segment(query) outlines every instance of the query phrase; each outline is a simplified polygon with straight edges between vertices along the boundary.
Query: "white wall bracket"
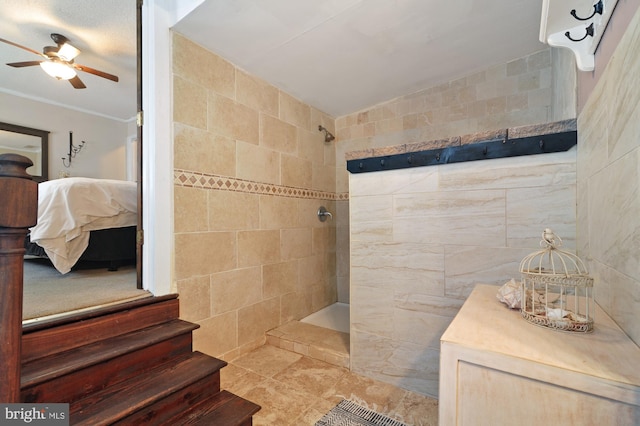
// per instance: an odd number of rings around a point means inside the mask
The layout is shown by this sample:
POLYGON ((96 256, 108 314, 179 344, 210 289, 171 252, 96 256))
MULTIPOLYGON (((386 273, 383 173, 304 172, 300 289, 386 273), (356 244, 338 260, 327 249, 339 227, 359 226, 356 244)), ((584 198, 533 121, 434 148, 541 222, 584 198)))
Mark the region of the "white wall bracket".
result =
POLYGON ((575 56, 578 68, 583 71, 593 71, 595 63, 594 55, 618 0, 543 0, 539 40, 554 47, 563 47, 572 50, 575 56))

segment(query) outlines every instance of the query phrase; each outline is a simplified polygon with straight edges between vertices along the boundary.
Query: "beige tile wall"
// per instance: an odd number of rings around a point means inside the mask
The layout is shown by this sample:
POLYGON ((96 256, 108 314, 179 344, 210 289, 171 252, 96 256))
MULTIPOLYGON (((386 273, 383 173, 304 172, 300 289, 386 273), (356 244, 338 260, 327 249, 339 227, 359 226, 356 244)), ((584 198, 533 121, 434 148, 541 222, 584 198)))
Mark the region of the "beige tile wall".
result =
MULTIPOLYGON (((575 77, 574 62, 569 51, 563 48, 553 51, 549 48, 510 62, 496 65, 464 77, 374 106, 369 109, 341 117, 335 120, 338 140, 337 153, 338 163, 343 163, 345 152, 421 142, 499 129, 575 118, 575 77)), ((339 164, 338 191, 348 191, 348 175, 345 168, 339 164)))
POLYGON ((545 227, 550 227, 561 236, 567 248, 575 248, 576 186, 576 153, 575 149, 568 152, 350 175, 351 251, 351 368, 355 372, 431 396, 438 396, 439 342, 442 334, 477 283, 501 285, 513 278, 519 281, 519 263, 524 256, 538 249, 541 234, 545 227))
POLYGON ((640 9, 635 15, 578 118, 579 139, 578 166, 578 253, 587 259, 588 268, 595 279, 595 299, 636 343, 640 345, 640 219, 640 9))
POLYGON ((266 331, 290 320, 304 317, 336 300, 336 252, 335 221, 320 222, 315 213, 322 204, 335 213, 337 196, 335 185, 335 144, 325 144, 323 134, 317 130, 320 124, 335 133, 334 119, 240 69, 178 34, 173 35, 174 140, 175 286, 180 295, 181 318, 201 324, 194 336, 195 348, 212 355, 231 358, 264 343, 266 331))
MULTIPOLYGON (((338 171, 338 189, 348 184, 350 195, 348 203, 350 236, 351 366, 355 372, 431 396, 438 395, 439 338, 476 283, 502 284, 512 278, 519 278, 519 262, 527 254, 538 249, 541 231, 550 226, 562 237, 567 248, 576 248, 576 152, 574 148, 569 152, 351 175, 338 171)), ((563 95, 554 94, 554 79, 563 75, 554 65, 552 52, 547 49, 527 57, 491 68, 447 84, 377 106, 369 110, 337 119, 339 157, 344 152, 412 143, 571 118, 556 115, 554 111, 575 115, 575 106, 556 105, 572 98, 562 86, 563 95)), ((566 61, 560 61, 559 68, 567 67, 566 61)))
MULTIPOLYGON (((417 143, 480 132, 519 126, 565 120, 576 117, 575 63, 568 49, 545 49, 531 55, 506 63, 496 65, 444 84, 374 106, 366 110, 338 118, 336 124, 338 140, 337 147, 337 171, 336 184, 338 192, 347 192, 349 186, 344 153, 372 148, 382 148, 395 145, 417 143)), ((349 251, 349 222, 342 217, 348 217, 348 201, 338 202, 338 212, 344 212, 338 220, 338 254, 349 251)), ((341 301, 349 301, 349 269, 347 256, 339 257, 338 270, 338 294, 341 301)))

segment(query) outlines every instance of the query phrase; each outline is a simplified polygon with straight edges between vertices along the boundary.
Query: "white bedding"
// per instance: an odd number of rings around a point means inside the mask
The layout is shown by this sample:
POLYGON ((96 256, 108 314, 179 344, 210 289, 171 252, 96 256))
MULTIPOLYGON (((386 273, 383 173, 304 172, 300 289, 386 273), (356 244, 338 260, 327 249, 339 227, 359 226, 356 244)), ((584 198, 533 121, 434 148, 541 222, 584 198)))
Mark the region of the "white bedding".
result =
POLYGON ((43 248, 55 267, 63 274, 68 273, 87 247, 89 242, 89 231, 110 228, 133 226, 137 224, 137 184, 134 182, 115 180, 74 177, 42 182, 38 188, 38 222, 30 231, 30 240, 43 248))

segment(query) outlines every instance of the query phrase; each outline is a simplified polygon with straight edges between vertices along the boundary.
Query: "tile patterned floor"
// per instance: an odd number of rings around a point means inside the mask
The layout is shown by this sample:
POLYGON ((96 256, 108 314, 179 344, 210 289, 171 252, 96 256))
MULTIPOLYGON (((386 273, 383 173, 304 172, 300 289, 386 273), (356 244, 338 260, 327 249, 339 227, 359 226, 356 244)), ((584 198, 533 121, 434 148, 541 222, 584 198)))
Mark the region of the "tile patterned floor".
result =
POLYGON ((258 404, 263 408, 254 417, 254 426, 311 426, 327 412, 343 399, 348 399, 368 408, 413 426, 437 425, 438 411, 437 400, 352 373, 346 368, 282 348, 267 344, 230 362, 222 371, 221 387, 258 404))

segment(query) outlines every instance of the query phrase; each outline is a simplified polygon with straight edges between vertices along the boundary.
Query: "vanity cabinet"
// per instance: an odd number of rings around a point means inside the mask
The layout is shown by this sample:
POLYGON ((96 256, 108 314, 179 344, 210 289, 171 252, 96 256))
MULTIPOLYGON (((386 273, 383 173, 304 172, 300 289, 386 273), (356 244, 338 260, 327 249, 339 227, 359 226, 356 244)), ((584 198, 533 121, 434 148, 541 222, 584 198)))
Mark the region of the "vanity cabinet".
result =
POLYGON ((586 334, 557 331, 533 325, 525 321, 517 310, 510 310, 496 298, 498 286, 477 285, 459 312, 441 338, 439 409, 440 425, 640 425, 640 348, 596 305, 594 332, 586 334))

